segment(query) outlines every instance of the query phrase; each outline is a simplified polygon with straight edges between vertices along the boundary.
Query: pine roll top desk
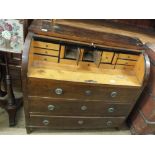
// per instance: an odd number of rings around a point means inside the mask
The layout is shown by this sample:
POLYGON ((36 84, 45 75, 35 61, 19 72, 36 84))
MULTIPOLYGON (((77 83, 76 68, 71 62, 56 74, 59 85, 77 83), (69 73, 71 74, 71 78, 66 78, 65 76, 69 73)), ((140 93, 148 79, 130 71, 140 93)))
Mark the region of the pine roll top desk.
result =
POLYGON ((77 25, 76 26, 64 24, 60 21, 44 20, 34 20, 30 27, 25 43, 23 55, 22 66, 23 82, 25 117, 26 115, 26 128, 28 133, 35 129, 91 129, 114 128, 120 128, 125 123, 126 119, 134 106, 146 83, 149 75, 150 65, 148 57, 145 53, 145 47, 139 39, 120 35, 112 34, 96 30, 92 30, 90 23, 88 28, 83 28, 77 25))

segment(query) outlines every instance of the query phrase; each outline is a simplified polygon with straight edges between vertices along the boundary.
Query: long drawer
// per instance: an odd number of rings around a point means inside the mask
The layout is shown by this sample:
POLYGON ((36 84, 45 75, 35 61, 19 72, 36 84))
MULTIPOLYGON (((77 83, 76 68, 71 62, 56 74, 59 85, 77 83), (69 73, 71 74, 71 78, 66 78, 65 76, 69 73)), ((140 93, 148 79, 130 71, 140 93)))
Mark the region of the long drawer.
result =
POLYGON ((54 115, 58 115, 73 116, 71 115, 80 116, 124 116, 128 115, 129 112, 132 107, 132 105, 128 103, 106 103, 102 101, 90 101, 72 100, 53 99, 52 99, 32 98, 29 98, 29 109, 30 113, 34 114, 41 114, 54 115))
POLYGON ((115 118, 111 117, 72 117, 56 116, 52 116, 34 115, 30 115, 30 120, 29 127, 41 127, 45 128, 62 129, 91 129, 106 128, 110 128, 117 127, 121 126, 125 119, 125 117, 119 117, 115 118))
POLYGON ((28 83, 28 95, 31 96, 49 97, 56 98, 78 99, 87 100, 100 100, 114 102, 131 102, 136 98, 139 93, 139 89, 135 88, 124 88, 112 87, 108 87, 104 85, 96 85, 85 83, 83 84, 79 83, 75 83, 63 81, 47 80, 29 78, 28 83))

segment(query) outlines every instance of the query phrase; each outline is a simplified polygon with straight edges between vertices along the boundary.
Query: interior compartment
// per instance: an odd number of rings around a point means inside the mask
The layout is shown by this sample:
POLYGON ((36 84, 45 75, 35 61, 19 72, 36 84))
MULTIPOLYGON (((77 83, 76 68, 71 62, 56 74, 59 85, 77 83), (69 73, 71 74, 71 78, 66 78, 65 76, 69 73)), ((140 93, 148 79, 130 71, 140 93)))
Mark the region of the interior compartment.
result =
MULTIPOLYGON (((91 81, 91 83, 101 84, 105 84, 131 86, 140 87, 143 83, 145 71, 145 62, 143 54, 139 52, 135 53, 132 51, 126 52, 121 50, 119 51, 108 50, 108 52, 104 52, 104 50, 99 50, 93 51, 88 48, 88 49, 82 47, 63 45, 60 44, 56 47, 60 46, 60 54, 54 57, 50 56, 50 57, 40 55, 39 57, 35 55, 34 44, 32 40, 29 54, 28 77, 35 77, 49 79, 61 80, 65 81, 86 82, 91 81), (102 59, 105 58, 105 62, 104 59, 102 59)), ((50 44, 51 49, 52 48, 52 44, 50 44)))
POLYGON ((94 56, 93 51, 88 50, 90 49, 85 49, 83 55, 82 61, 86 61, 93 62, 94 60, 94 56))
POLYGON ((70 46, 66 46, 65 48, 65 52, 64 59, 72 59, 76 60, 79 54, 79 48, 77 47, 70 46))

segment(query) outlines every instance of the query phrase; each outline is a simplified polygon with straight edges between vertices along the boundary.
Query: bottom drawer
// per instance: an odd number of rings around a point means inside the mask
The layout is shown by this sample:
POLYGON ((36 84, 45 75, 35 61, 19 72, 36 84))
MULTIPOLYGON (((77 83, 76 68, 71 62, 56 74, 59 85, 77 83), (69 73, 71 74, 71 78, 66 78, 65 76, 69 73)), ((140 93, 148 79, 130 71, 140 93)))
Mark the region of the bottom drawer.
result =
POLYGON ((111 117, 76 117, 71 116, 73 117, 55 116, 47 116, 35 115, 31 115, 30 118, 30 122, 29 126, 32 127, 42 127, 46 128, 61 129, 92 129, 103 128, 107 128, 118 127, 122 125, 125 120, 125 117, 119 117, 115 118, 111 117))

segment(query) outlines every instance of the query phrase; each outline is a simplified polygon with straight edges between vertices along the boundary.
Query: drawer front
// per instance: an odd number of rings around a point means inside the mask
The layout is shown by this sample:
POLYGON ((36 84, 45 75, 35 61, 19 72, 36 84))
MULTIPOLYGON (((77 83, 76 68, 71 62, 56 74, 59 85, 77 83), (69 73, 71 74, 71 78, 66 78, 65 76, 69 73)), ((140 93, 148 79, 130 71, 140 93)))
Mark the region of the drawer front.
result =
POLYGON ((58 56, 59 55, 59 51, 46 49, 36 48, 34 48, 34 53, 41 54, 54 56, 58 56))
POLYGON ((103 51, 101 62, 107 63, 111 63, 114 53, 109 52, 105 52, 103 51))
POLYGON ((38 41, 33 41, 33 46, 36 47, 44 48, 48 49, 59 50, 60 45, 59 44, 49 43, 38 41))
POLYGON ((119 127, 124 122, 125 118, 123 117, 114 118, 112 117, 74 117, 54 116, 55 117, 51 116, 35 115, 30 115, 30 122, 29 126, 34 127, 42 127, 46 128, 61 129, 89 129, 106 128, 119 127))
POLYGON ((116 64, 125 65, 135 65, 136 63, 136 61, 132 61, 128 60, 118 59, 116 64))
POLYGON ((115 65, 115 69, 131 69, 129 70, 134 69, 135 66, 131 66, 121 65, 115 65))
POLYGON ((139 56, 135 55, 127 54, 119 54, 118 58, 123 59, 136 60, 138 60, 139 56))
POLYGON ((88 84, 82 84, 80 85, 76 83, 66 82, 64 82, 60 81, 60 82, 52 80, 46 80, 29 78, 28 85, 28 95, 31 96, 49 97, 58 98, 76 99, 91 100, 100 100, 114 102, 127 102, 131 103, 137 96, 139 92, 139 90, 135 88, 121 88, 113 87, 115 88, 109 87, 99 86, 88 84))
POLYGON ((83 101, 71 100, 45 99, 39 98, 41 99, 33 98, 29 98, 29 111, 32 113, 44 114, 51 115, 62 115, 73 116, 71 115, 80 116, 125 116, 129 113, 132 106, 131 104, 116 104, 105 103, 102 101, 83 101))
POLYGON ((54 62, 58 62, 58 57, 46 56, 45 56, 34 54, 33 58, 34 56, 34 60, 39 61, 45 61, 54 62))

